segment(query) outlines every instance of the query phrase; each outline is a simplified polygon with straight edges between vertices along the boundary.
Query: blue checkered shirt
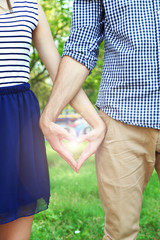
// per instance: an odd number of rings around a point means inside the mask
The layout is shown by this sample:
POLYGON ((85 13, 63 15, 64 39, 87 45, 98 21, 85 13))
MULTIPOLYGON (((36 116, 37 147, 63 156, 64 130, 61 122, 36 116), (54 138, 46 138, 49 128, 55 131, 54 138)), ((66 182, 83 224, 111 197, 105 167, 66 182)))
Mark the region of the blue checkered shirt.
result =
POLYGON ((68 55, 83 64, 89 69, 92 70, 96 64, 97 58, 99 51, 99 46, 104 38, 105 40, 105 46, 104 63, 101 83, 98 97, 96 105, 113 118, 129 124, 145 127, 160 129, 160 69, 160 0, 75 0, 73 6, 73 11, 71 31, 70 35, 65 45, 63 55, 68 55))

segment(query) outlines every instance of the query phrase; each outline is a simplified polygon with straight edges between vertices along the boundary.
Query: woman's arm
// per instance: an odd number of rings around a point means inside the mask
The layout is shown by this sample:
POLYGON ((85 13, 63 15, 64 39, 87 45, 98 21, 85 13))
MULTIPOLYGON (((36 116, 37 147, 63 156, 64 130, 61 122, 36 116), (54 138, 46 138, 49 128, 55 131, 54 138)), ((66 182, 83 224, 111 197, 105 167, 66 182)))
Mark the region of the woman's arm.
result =
MULTIPOLYGON (((103 122, 97 113, 82 89, 78 93, 75 97, 74 96, 76 91, 73 85, 69 85, 68 82, 65 87, 70 93, 75 98, 71 101, 71 105, 84 117, 93 128, 92 132, 80 140, 86 140, 90 141, 80 158, 78 165, 74 159, 72 153, 63 145, 62 140, 66 139, 69 141, 75 141, 75 138, 69 134, 61 127, 53 122, 57 119, 53 118, 61 113, 59 112, 55 113, 56 109, 58 109, 58 103, 64 93, 64 86, 63 84, 63 88, 56 98, 56 104, 53 98, 53 95, 55 100, 55 95, 53 91, 52 92, 48 102, 41 116, 40 121, 40 126, 45 136, 54 150, 56 150, 71 166, 74 170, 78 172, 80 168, 83 163, 90 155, 94 153, 100 144, 104 137, 105 133, 105 126, 103 122)), ((60 56, 55 45, 49 26, 48 22, 41 6, 39 4, 39 22, 37 27, 33 33, 33 42, 43 62, 51 77, 54 83, 57 73, 60 60, 60 56)), ((67 71, 67 74, 71 79, 75 79, 75 81, 86 78, 89 72, 89 70, 81 64, 70 58, 71 65, 64 69, 65 75, 67 71)), ((68 57, 64 57, 61 66, 65 60, 68 57)), ((63 71, 62 65, 60 69, 63 71)), ((79 83, 80 85, 83 83, 79 83)), ((64 82, 65 84, 65 77, 64 82)))
POLYGON ((33 32, 32 37, 33 43, 37 50, 39 55, 47 70, 53 82, 54 83, 58 69, 58 68, 61 58, 54 42, 49 25, 47 19, 43 10, 40 4, 38 4, 38 13, 39 21, 37 26, 33 32))
MULTIPOLYGON (((33 32, 32 37, 33 43, 37 50, 39 55, 47 70, 54 84, 55 80, 57 74, 58 68, 61 58, 54 42, 50 29, 47 19, 43 10, 40 4, 38 4, 38 11, 39 21, 37 26, 33 32)), ((69 134, 66 130, 51 121, 46 127, 43 127, 43 125, 40 120, 40 126, 41 128, 43 133, 54 150, 56 150, 71 166, 74 170, 76 170, 77 164, 73 157, 73 154, 63 145, 62 140, 65 139, 69 141, 73 141, 75 140, 73 136, 69 134), (49 132, 54 132, 53 137, 49 132), (54 142, 55 144, 52 143, 54 142)), ((55 103, 52 104, 55 105, 55 103)))

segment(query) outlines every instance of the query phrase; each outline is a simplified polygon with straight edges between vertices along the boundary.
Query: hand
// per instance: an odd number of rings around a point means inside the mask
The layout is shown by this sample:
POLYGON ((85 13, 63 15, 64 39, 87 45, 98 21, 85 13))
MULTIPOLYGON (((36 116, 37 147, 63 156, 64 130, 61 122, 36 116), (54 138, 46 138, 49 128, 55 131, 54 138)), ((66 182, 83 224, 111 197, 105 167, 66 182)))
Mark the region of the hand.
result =
POLYGON ((88 134, 83 136, 78 139, 78 143, 85 142, 83 141, 88 141, 88 143, 82 154, 81 154, 77 163, 77 173, 78 173, 81 167, 86 160, 94 153, 95 153, 103 140, 105 136, 106 132, 106 126, 103 122, 102 125, 95 128, 88 134))
POLYGON ((59 153, 62 158, 67 161, 72 168, 72 169, 78 173, 81 167, 86 160, 94 153, 95 153, 103 140, 106 132, 106 126, 102 120, 100 125, 95 127, 90 133, 81 137, 77 140, 76 137, 75 137, 71 135, 64 129, 57 124, 45 119, 45 121, 41 115, 40 122, 40 127, 44 135, 53 149, 58 153, 59 153), (68 141, 81 143, 85 141, 89 141, 86 147, 80 156, 77 163, 76 160, 75 162, 73 155, 67 148, 63 143, 63 139, 65 139, 68 141))
POLYGON ((54 123, 48 120, 44 120, 42 116, 41 116, 39 124, 42 131, 44 135, 53 149, 58 153, 59 153, 61 157, 67 161, 72 168, 73 170, 77 172, 77 162, 74 160, 73 155, 66 147, 63 143, 63 139, 65 139, 69 141, 74 142, 76 141, 74 136, 71 135, 64 129, 57 124, 54 123))

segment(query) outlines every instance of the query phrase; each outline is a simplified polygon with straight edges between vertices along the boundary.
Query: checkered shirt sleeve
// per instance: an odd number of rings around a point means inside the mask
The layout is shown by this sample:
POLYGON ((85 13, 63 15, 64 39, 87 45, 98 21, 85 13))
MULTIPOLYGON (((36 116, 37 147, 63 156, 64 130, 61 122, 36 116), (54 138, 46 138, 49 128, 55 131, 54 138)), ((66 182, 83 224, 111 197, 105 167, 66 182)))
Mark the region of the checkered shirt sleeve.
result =
POLYGON ((95 67, 97 59, 97 57, 99 53, 99 47, 103 39, 104 35, 104 11, 103 7, 102 2, 101 0, 92 1, 80 0, 75 0, 73 4, 73 12, 72 17, 71 32, 69 38, 66 43, 64 48, 63 55, 63 56, 66 55, 70 56, 76 60, 83 64, 90 70, 91 70, 95 67))

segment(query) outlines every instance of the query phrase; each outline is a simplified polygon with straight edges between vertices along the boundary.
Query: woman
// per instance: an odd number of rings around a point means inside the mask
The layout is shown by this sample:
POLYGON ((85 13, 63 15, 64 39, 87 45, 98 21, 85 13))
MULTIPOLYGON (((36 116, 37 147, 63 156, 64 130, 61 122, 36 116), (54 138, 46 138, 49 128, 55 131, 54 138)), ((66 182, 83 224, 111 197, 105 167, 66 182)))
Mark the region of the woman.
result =
POLYGON ((30 46, 33 36, 33 41, 41 58, 50 74, 53 81, 57 72, 60 57, 53 41, 49 26, 44 13, 40 5, 34 0, 17 0, 9 2, 9 0, 4 0, 0 2, 0 132, 1 136, 0 145, 0 239, 7 240, 27 240, 30 236, 34 214, 48 208, 50 194, 48 168, 47 163, 43 136, 38 126, 39 118, 39 106, 36 97, 30 89, 28 82, 29 78, 29 60, 30 46))
MULTIPOLYGON (((32 39, 35 46, 53 81, 54 82, 60 60, 59 54, 56 48, 44 13, 41 7, 36 0, 17 0, 9 2, 9 0, 3 0, 0 4, 0 132, 1 136, 0 145, 0 239, 5 240, 29 240, 34 214, 48 208, 50 192, 49 187, 49 177, 43 136, 38 125, 39 123, 39 106, 36 97, 30 89, 28 82, 29 78, 29 58, 30 47, 32 39)), ((97 114, 93 107, 82 90, 81 90, 70 104, 85 117, 92 120, 94 130, 92 135, 98 132, 100 145, 105 133, 105 128, 101 119, 97 117, 97 114), (104 127, 97 127, 99 125, 104 127)), ((46 134, 46 129, 43 128, 45 111, 41 120, 41 128, 46 134)), ((61 129, 67 139, 72 140, 74 138, 61 129)), ((77 167, 76 162, 70 166, 77 172, 77 167)), ((64 154, 70 154, 65 149, 64 154)), ((49 136, 49 141, 51 145, 52 141, 49 136)), ((50 124, 47 129, 51 130, 50 124)))

